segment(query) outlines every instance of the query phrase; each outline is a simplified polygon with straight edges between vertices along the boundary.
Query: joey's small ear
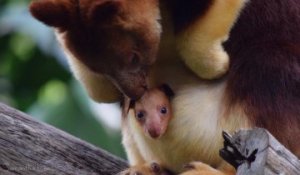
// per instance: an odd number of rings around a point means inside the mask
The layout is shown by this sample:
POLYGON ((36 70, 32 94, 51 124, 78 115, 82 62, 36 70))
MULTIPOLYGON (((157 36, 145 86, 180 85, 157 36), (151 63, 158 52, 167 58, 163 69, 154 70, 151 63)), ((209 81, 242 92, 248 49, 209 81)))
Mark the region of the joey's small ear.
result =
POLYGON ((166 95, 167 96, 170 98, 171 98, 176 94, 174 92, 169 85, 165 84, 163 84, 158 88, 163 91, 166 95))
POLYGON ((70 24, 72 15, 72 8, 75 8, 75 5, 69 0, 38 0, 31 3, 29 8, 31 13, 35 18, 49 26, 53 27, 62 28, 66 28, 70 24))
POLYGON ((110 21, 112 18, 113 17, 121 11, 122 7, 122 0, 95 0, 91 6, 91 7, 88 12, 88 16, 90 20, 95 21, 102 21, 100 22, 106 21, 110 21))

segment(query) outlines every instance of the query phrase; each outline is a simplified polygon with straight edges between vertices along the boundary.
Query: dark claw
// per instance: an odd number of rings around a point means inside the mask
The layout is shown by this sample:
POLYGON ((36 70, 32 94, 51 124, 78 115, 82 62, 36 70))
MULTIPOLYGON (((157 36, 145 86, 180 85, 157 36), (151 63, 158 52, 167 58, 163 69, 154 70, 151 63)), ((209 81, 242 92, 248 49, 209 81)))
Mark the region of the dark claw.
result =
POLYGON ((143 174, 139 172, 135 172, 134 175, 143 175, 143 174))
POLYGON ((152 171, 155 173, 160 173, 161 171, 161 166, 160 168, 159 164, 155 163, 152 163, 150 166, 152 171))

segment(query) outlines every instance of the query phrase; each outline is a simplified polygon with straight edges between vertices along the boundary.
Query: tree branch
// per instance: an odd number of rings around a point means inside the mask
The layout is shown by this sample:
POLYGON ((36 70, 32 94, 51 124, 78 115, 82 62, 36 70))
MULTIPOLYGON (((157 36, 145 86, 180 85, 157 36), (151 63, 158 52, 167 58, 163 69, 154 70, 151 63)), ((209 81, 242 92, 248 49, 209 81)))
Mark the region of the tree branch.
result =
POLYGON ((72 136, 51 126, 36 121, 27 115, 0 103, 0 175, 12 175, 16 174, 25 175, 111 175, 119 172, 127 167, 127 163, 124 161, 111 155, 104 151, 99 149, 94 146, 72 136))
POLYGON ((272 136, 267 130, 260 128, 256 128, 252 130, 241 130, 237 132, 232 136, 225 132, 223 134, 224 140, 224 148, 220 151, 220 155, 228 162, 237 168, 237 175, 276 175, 281 174, 296 175, 300 175, 300 160, 287 149, 272 136))
MULTIPOLYGON (((128 166, 126 162, 94 146, 53 127, 36 121, 27 115, 0 103, 0 174, 3 175, 100 175, 112 175, 117 173, 124 169, 128 166)), ((286 173, 293 175, 300 174, 300 160, 285 148, 266 130, 257 128, 253 130, 243 130, 239 131, 232 136, 224 132, 225 146, 220 152, 222 157, 237 168, 237 175, 270 174, 286 173)))

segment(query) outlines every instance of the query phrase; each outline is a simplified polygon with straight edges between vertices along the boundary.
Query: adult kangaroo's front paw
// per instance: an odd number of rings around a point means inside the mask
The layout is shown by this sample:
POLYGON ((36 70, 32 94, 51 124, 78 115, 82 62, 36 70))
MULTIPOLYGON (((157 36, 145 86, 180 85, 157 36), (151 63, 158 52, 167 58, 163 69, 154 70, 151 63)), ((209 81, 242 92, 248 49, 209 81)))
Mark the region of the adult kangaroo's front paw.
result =
POLYGON ((119 173, 118 175, 171 175, 173 174, 169 171, 163 168, 159 164, 155 163, 150 163, 152 164, 146 164, 133 166, 119 173))
POLYGON ((204 163, 200 162, 193 162, 188 164, 184 167, 186 171, 180 174, 181 175, 228 175, 224 173, 216 169, 215 169, 208 165, 204 163))

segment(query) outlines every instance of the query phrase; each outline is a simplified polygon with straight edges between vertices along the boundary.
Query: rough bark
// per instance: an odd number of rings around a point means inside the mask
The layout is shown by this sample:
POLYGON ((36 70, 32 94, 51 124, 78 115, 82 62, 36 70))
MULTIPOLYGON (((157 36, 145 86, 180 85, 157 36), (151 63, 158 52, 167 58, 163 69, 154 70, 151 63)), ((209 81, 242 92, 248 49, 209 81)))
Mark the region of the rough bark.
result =
POLYGON ((111 175, 121 171, 127 167, 127 163, 124 161, 111 155, 106 152, 51 126, 35 121, 29 116, 0 103, 0 175, 12 175, 16 174, 27 175, 111 175))
POLYGON ((258 128, 251 130, 241 130, 237 132, 232 136, 224 132, 223 136, 225 140, 224 144, 224 148, 220 152, 221 156, 231 164, 237 168, 237 175, 276 175, 280 174, 293 175, 300 175, 300 162, 298 158, 294 155, 274 138, 267 130, 258 128))

